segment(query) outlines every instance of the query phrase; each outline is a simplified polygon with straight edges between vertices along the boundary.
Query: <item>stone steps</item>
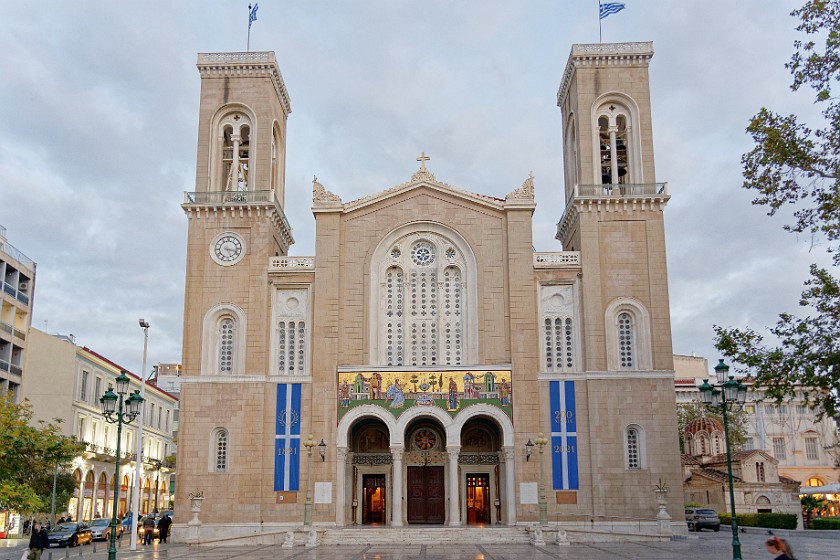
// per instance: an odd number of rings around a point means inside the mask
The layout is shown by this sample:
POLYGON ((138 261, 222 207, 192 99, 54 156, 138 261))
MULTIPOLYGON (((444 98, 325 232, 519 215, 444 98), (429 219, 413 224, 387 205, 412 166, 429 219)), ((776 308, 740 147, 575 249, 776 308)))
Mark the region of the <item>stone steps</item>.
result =
POLYGON ((409 527, 346 527, 325 529, 321 537, 321 544, 327 545, 400 544, 423 545, 451 543, 455 542, 481 544, 528 544, 530 536, 526 527, 485 527, 411 526, 409 527))

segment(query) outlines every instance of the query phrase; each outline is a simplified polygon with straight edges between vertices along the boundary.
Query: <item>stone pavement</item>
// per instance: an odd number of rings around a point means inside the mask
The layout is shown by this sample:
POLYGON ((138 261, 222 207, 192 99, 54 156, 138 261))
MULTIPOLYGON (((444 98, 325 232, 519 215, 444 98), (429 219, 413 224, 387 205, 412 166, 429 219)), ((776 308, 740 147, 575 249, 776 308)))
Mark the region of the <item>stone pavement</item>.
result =
MULTIPOLYGON (((526 545, 474 545, 470 544, 429 546, 380 545, 325 546, 308 549, 298 546, 293 549, 282 549, 276 546, 213 547, 192 549, 182 545, 156 544, 151 547, 139 546, 135 553, 125 549, 118 549, 117 557, 122 560, 368 560, 608 560, 620 559, 641 560, 662 560, 669 559, 690 560, 731 559, 731 534, 722 531, 718 533, 706 532, 686 540, 660 543, 613 543, 579 544, 563 547, 552 545, 537 547, 526 545)), ((820 560, 840 558, 840 534, 813 536, 803 533, 794 535, 790 540, 798 560, 820 560)), ((97 553, 93 555, 91 545, 70 549, 51 549, 52 560, 72 559, 103 560, 107 558, 107 546, 97 543, 97 553)), ((741 539, 743 560, 771 560, 763 544, 767 537, 763 534, 742 534, 741 539)), ((26 542, 20 541, 19 545, 0 549, 0 560, 19 560, 26 542)), ((50 560, 49 554, 45 554, 41 560, 50 560)))

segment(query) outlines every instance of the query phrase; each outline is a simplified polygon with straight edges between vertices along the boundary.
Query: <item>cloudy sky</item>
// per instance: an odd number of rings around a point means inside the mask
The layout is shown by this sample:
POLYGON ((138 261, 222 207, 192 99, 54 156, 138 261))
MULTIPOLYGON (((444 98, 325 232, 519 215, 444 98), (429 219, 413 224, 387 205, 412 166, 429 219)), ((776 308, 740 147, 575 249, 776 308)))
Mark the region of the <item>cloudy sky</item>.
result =
MULTIPOLYGON (((245 50, 248 2, 231 0, 114 2, 0 0, 0 223, 7 228, 9 241, 39 264, 33 326, 53 333, 74 334, 78 341, 134 371, 140 370, 143 340, 138 317, 151 321, 149 363, 180 361, 187 220, 180 207, 184 191, 194 190, 199 77, 195 64, 197 53, 245 50)), ((554 100, 572 43, 598 42, 597 0, 262 0, 251 34, 251 50, 275 50, 292 102, 287 148, 286 211, 295 230, 294 256, 314 254, 314 220, 310 211, 312 175, 347 201, 405 182, 417 166, 415 157, 425 150, 437 179, 471 191, 501 197, 520 185, 531 170, 536 177, 537 209, 534 218, 534 241, 537 251, 560 251, 554 228, 563 211, 561 115, 554 100)), ((603 21, 603 41, 653 41, 656 53, 651 65, 654 140, 658 181, 669 181, 672 199, 666 211, 674 352, 714 357, 712 324, 767 327, 781 310, 794 310, 810 262, 827 263, 823 242, 782 232, 783 218, 767 218, 741 187, 740 156, 751 147, 743 129, 763 104, 784 113, 816 115, 809 92, 791 93, 785 67, 797 35, 789 12, 802 2, 787 0, 625 0, 628 9, 603 21)))

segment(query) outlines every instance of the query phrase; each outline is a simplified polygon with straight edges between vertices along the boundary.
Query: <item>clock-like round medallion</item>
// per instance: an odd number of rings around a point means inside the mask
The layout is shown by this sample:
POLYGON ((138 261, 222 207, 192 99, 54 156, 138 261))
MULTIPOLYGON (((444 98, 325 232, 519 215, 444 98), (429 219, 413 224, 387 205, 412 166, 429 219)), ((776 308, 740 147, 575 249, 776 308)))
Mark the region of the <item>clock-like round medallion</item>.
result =
POLYGON ((225 266, 229 266, 237 263, 244 256, 244 242, 240 236, 231 232, 225 232, 216 237, 211 245, 210 250, 211 257, 219 264, 225 266))
POLYGON ((435 447, 437 440, 436 434, 432 431, 427 429, 421 429, 415 434, 414 443, 420 450, 427 451, 435 447))

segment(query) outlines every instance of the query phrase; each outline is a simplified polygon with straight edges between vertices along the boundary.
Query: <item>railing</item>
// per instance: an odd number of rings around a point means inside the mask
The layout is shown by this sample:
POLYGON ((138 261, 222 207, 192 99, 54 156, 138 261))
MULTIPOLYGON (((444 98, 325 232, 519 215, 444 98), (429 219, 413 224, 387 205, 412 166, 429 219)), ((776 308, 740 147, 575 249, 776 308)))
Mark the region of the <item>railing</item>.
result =
POLYGON ((18 375, 22 375, 22 367, 17 365, 11 364, 9 369, 10 373, 18 375))
POLYGON ((667 183, 642 183, 640 184, 612 184, 590 185, 576 185, 576 196, 581 197, 626 197, 655 196, 668 195, 667 183))
POLYGON ((0 330, 18 338, 22 340, 26 340, 26 333, 15 328, 10 324, 4 321, 0 321, 0 330))
POLYGON ((580 266, 580 252, 576 251, 567 251, 565 252, 542 252, 533 254, 533 264, 535 268, 563 268, 570 267, 572 268, 580 266))
POLYGON ((198 53, 198 64, 223 63, 242 63, 265 62, 271 62, 275 60, 274 53, 270 51, 258 51, 254 52, 238 52, 216 53, 198 53))
POLYGON ((254 191, 219 191, 197 192, 185 192, 185 204, 227 204, 264 202, 273 202, 273 191, 269 190, 258 190, 254 191))
POLYGON ((352 464, 375 466, 392 464, 393 457, 391 453, 353 453, 352 458, 352 464))
POLYGON ((8 372, 10 371, 10 363, 6 361, 2 360, 0 360, 0 370, 2 370, 8 372))
POLYGON ((285 256, 281 257, 270 257, 268 272, 285 272, 303 270, 314 270, 315 266, 315 257, 294 257, 285 256))
POLYGON ((28 296, 21 291, 17 289, 11 284, 3 282, 3 291, 9 295, 17 299, 26 305, 28 305, 30 301, 28 296))
MULTIPOLYGON (((0 249, 5 252, 14 259, 23 264, 32 265, 36 263, 8 242, 0 241, 0 249)), ((5 233, 0 237, 5 238, 5 233)))

